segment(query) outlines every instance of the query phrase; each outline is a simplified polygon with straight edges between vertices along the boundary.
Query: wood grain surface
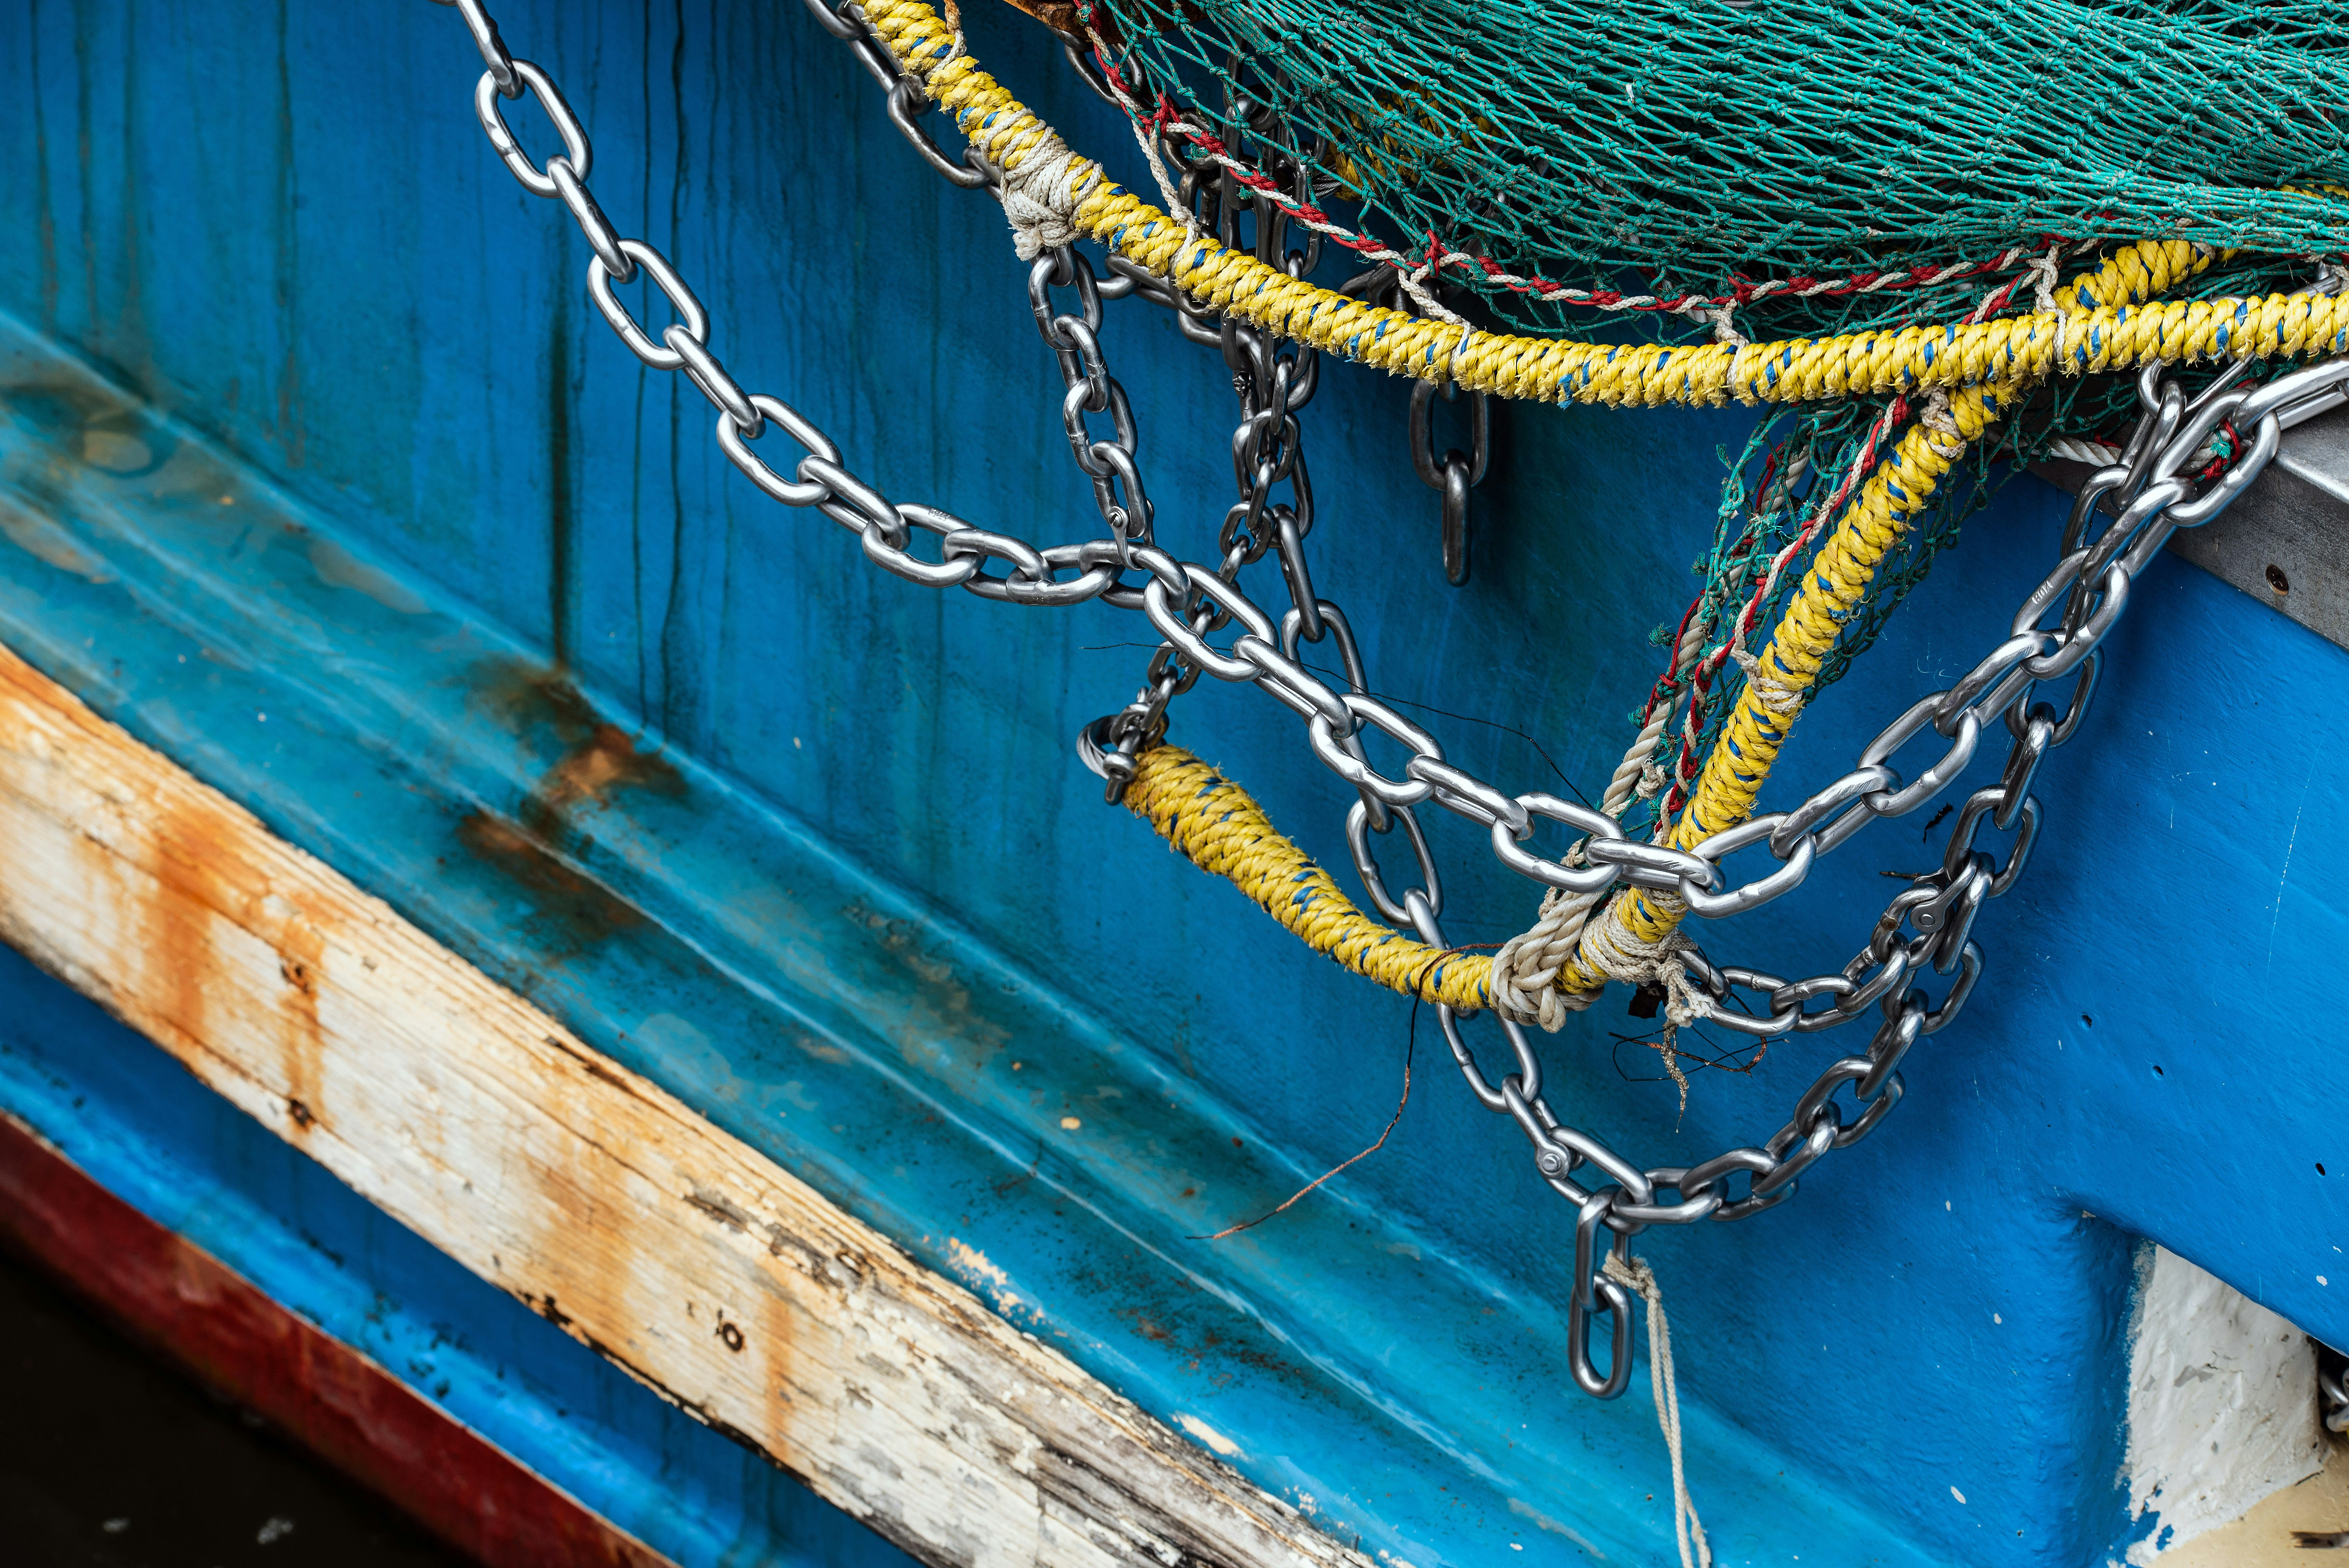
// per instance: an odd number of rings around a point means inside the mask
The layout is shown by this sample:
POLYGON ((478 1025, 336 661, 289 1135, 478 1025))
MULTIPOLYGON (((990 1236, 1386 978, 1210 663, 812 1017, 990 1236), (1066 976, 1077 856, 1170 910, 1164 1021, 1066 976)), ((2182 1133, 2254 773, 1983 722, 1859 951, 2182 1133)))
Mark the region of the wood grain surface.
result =
POLYGON ((929 1562, 963 1565, 1362 1564, 1301 1517, 1164 1426, 656 1086, 585 1047, 555 1019, 489 979, 328 867, 274 836, 249 813, 110 724, 5 648, 0 652, 0 935, 160 1044, 192 1073, 442 1250, 687 1410, 780 1463, 825 1498, 929 1562))

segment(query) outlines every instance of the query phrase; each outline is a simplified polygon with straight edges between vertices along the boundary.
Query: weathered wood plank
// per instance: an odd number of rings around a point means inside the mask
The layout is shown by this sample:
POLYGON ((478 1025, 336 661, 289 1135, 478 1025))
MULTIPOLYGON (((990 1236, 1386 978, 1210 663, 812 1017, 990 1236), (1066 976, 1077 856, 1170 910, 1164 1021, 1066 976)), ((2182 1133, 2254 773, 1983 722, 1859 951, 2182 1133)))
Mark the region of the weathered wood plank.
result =
POLYGON ((0 648, 0 935, 160 1044, 201 1078, 424 1237, 684 1408, 771 1457, 831 1501, 928 1561, 957 1565, 1362 1564, 1290 1510, 1169 1429, 650 1082, 586 1047, 556 1020, 488 978, 338 875, 0 648))
POLYGON ((386 1499, 485 1568, 676 1568, 674 1563, 579 1503, 359 1352, 276 1302, 205 1250, 146 1216, 104 1188, 22 1121, 0 1110, 0 1233, 140 1340, 386 1499))

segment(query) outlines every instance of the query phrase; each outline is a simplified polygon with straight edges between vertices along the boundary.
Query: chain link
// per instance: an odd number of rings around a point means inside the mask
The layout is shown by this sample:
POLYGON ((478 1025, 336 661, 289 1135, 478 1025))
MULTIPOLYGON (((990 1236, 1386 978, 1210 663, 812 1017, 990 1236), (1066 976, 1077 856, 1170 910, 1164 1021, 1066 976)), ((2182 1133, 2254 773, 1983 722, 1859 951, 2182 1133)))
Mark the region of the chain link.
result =
MULTIPOLYGON (((1971 931, 1984 902, 2008 891, 2027 863, 2041 821, 2031 787, 2046 753, 2076 735, 2134 579, 2177 529, 2208 521, 2263 469, 2287 427, 2349 398, 2349 361, 2337 360, 2245 387, 2240 362, 2193 397, 2151 366, 2138 379, 2145 416, 2120 461, 2094 474, 2073 509, 2056 564, 2021 605, 2002 639, 1958 683, 1921 697, 1863 747, 1854 769, 1789 810, 1757 816, 1684 851, 1628 840, 1612 817, 1538 791, 1511 795, 1451 764, 1434 736, 1369 691, 1352 630, 1340 606, 1315 593, 1303 552, 1314 511, 1298 417, 1318 385, 1318 358, 1207 310, 1119 256, 1105 284, 1071 247, 1041 255, 1028 275, 1029 304, 1067 387, 1060 409, 1072 456, 1090 481, 1107 536, 1040 547, 921 503, 894 501, 850 470, 824 431, 778 397, 744 391, 709 350, 709 318, 681 274, 648 242, 619 236, 586 192, 592 146, 555 85, 538 67, 510 56, 479 0, 438 0, 460 7, 486 62, 475 106, 492 147, 527 191, 562 201, 588 240, 590 297, 623 343, 647 366, 684 372, 714 406, 719 448, 766 495, 788 507, 812 508, 854 532, 875 564, 912 582, 1016 603, 1064 607, 1095 601, 1143 614, 1161 639, 1135 702, 1083 730, 1078 750, 1116 799, 1141 752, 1163 735, 1167 704, 1203 676, 1254 686, 1300 717, 1311 752, 1354 789, 1345 836, 1371 904, 1441 949, 1442 884, 1416 807, 1431 803, 1485 828, 1502 864, 1542 885, 1593 893, 1617 883, 1675 894, 1706 920, 1756 909, 1803 883, 1817 861, 1878 820, 1911 813, 1949 789, 1997 725, 2012 738, 1999 782, 1967 795, 1940 867, 1909 880, 1841 970, 1792 980, 1683 954, 1718 1027, 1759 1037, 1824 1030, 1877 1014, 1869 1046, 1826 1067, 1769 1139, 1684 1168, 1643 1169, 1558 1117, 1543 1098, 1540 1062, 1521 1025, 1496 1017, 1514 1071, 1488 1078, 1454 1008, 1438 1006, 1441 1031, 1474 1097, 1525 1133, 1540 1175, 1577 1212, 1568 1369, 1578 1387, 1603 1398, 1621 1392, 1630 1373, 1630 1295, 1601 1271, 1599 1231, 1617 1253, 1646 1226, 1742 1219, 1787 1201, 1812 1163, 1872 1132, 1902 1097, 1899 1064, 1919 1039, 1945 1026, 1965 1007, 1983 965, 1971 931), (1104 301, 1129 295, 1174 311, 1185 337, 1219 348, 1243 410, 1229 444, 1239 497, 1224 513, 1215 566, 1182 560, 1158 544, 1130 405, 1100 346, 1104 301), (540 167, 520 149, 497 100, 536 96, 565 149, 540 167), (2189 471, 2222 420, 2251 437, 2230 470, 2198 494, 2189 471), (667 299, 677 320, 656 336, 612 293, 641 271, 667 299), (1278 621, 1238 585, 1241 570, 1277 552, 1289 607, 1278 621), (1382 872, 1374 848, 1400 821, 1418 881, 1400 888, 1382 872), (1300 644, 1327 641, 1338 654, 1345 683, 1332 686, 1299 658, 1300 644), (1547 822, 1577 837, 1580 855, 1547 859, 1526 848, 1547 822), (1759 845, 1776 864, 1733 886, 1723 865, 1759 845), (1612 1359, 1602 1376, 1588 1350, 1594 1315, 1611 1319, 1612 1359), (1400 766, 1374 764, 1366 740, 1402 750, 1400 766), (2032 700, 2042 683, 2068 682, 2061 705, 2032 700), (1928 753, 1911 779, 1893 764, 1914 746, 1928 753), (1938 1006, 1917 984, 1930 973, 1948 979, 1938 1006), (916 533, 936 536, 935 561, 913 551, 916 533), (2002 853, 1984 845, 1985 832, 2013 835, 2002 853), (777 428, 800 455, 771 445, 777 428)), ((980 162, 947 159, 913 116, 928 105, 853 5, 806 0, 823 29, 850 46, 888 94, 891 119, 940 174, 961 186, 980 162)), ((1319 243, 1286 250, 1280 211, 1214 164, 1186 162, 1170 147, 1202 222, 1237 247, 1242 215, 1254 211, 1256 253, 1309 272, 1319 243)), ((1474 452, 1432 456, 1426 383, 1413 396, 1413 469, 1446 493, 1447 575, 1453 576, 1453 494, 1481 477, 1487 457, 1481 397, 1472 415, 1474 452)), ((1243 100, 1229 106, 1235 133, 1269 129, 1269 108, 1243 100)), ((1302 164, 1268 168, 1311 195, 1302 164)))
MULTIPOLYGON (((1407 438, 1414 473, 1422 483, 1442 495, 1442 556, 1446 581, 1455 587, 1466 584, 1470 569, 1468 507, 1469 490, 1485 478, 1490 461, 1490 418, 1487 395, 1480 392, 1469 392, 1470 449, 1448 449, 1439 459, 1434 454, 1432 429, 1433 408, 1438 392, 1434 382, 1415 381, 1411 398, 1407 438)), ((1454 399, 1457 384, 1445 383, 1442 395, 1447 402, 1454 399)))

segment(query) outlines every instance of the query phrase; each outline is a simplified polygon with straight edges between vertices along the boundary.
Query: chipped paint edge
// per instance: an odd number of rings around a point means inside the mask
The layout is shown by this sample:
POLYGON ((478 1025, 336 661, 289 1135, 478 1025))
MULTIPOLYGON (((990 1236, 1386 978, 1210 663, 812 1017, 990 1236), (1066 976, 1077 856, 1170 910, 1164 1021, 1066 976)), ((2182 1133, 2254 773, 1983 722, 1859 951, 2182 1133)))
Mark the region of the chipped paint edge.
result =
POLYGON ((0 1107, 0 1236, 132 1335, 214 1391, 258 1415, 303 1447, 393 1504, 468 1558, 494 1568, 678 1568, 674 1559, 651 1548, 389 1373, 377 1360, 282 1305, 199 1243, 157 1222, 109 1191, 12 1110, 0 1107))
POLYGON ((2328 1449, 2317 1420, 2315 1351, 2307 1336, 2290 1322, 2178 1254, 2148 1241, 2140 1246, 2129 1340, 2128 1429, 2126 1464, 2130 1515, 2142 1535, 2126 1552, 2128 1564, 2150 1564, 2169 1550, 2238 1520, 2266 1498, 2322 1471, 2328 1449))
POLYGON ((588 1047, 554 1017, 492 981, 372 898, 0 646, 0 936, 157 1043, 199 1078, 444 1252, 691 1414, 763 1454, 843 1510, 926 1561, 965 1568, 1083 1568, 1135 1563, 1367 1568, 1289 1507, 1170 1429, 651 1082, 588 1047))

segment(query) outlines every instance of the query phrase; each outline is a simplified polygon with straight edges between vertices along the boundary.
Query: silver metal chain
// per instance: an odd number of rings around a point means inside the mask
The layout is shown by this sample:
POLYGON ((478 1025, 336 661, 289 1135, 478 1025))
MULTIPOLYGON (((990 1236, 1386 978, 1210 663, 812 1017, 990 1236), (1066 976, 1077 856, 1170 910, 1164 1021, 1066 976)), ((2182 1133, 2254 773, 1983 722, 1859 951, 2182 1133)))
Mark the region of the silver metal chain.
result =
MULTIPOLYGON (((526 190, 562 201, 587 238, 589 295, 623 343, 647 366, 684 373, 715 407, 718 445, 761 491, 788 506, 814 509, 852 531, 874 564, 912 582, 1025 605, 1068 606, 1094 601, 1143 614, 1161 641, 1135 703, 1084 729, 1078 750, 1117 797, 1138 754, 1163 732, 1166 703, 1203 675, 1252 686, 1299 716, 1312 753, 1355 790, 1345 831, 1365 892, 1380 914, 1443 949, 1439 872, 1415 808, 1430 802, 1479 826, 1503 865, 1547 886, 1592 893, 1619 884, 1675 895, 1704 920, 1756 909, 1801 884, 1816 862, 1879 819, 1909 814, 1949 789, 1997 725, 2012 738, 2000 781, 1966 797, 1941 864, 1892 898, 1857 954, 1839 970, 1793 980, 1685 954, 1713 1006, 1708 1024, 1756 1037, 1829 1029, 1878 1010, 1871 1044, 1821 1071, 1770 1139, 1684 1168, 1643 1168, 1557 1116, 1542 1097, 1542 1064, 1520 1025, 1501 1019, 1514 1069, 1494 1082, 1480 1067, 1453 1008, 1436 1009, 1446 1040, 1475 1098, 1524 1131, 1542 1178, 1577 1209, 1568 1368, 1579 1387, 1604 1398, 1622 1392, 1631 1371, 1630 1295, 1599 1265, 1645 1226, 1740 1219, 1786 1201, 1812 1163, 1870 1133, 1901 1098, 1900 1061, 1920 1037, 1947 1026, 1966 1004, 1982 966, 1971 930, 1984 902, 2007 891, 2026 864, 2041 819, 2030 787, 2047 751, 2075 736, 2095 691, 2105 642, 2127 604, 2133 581, 2175 531, 2212 518, 2272 460, 2282 428, 2349 400, 2349 361, 2333 361, 2247 387, 2239 363, 2194 397, 2151 367, 2138 380, 2145 415, 2121 461, 2095 474, 2073 511, 2057 562, 2013 617, 2007 634, 1957 684, 1922 696, 1862 748, 1856 768, 1788 810, 1763 814, 1683 851, 1628 839, 1613 817, 1540 791, 1511 794, 1450 763, 1435 737, 1369 690, 1343 610, 1314 591, 1301 548, 1313 519, 1297 415, 1315 389, 1319 363, 1241 323, 1216 320, 1162 281, 1114 256, 1107 284, 1070 247, 1042 255, 1028 275, 1030 306, 1063 373, 1062 427, 1094 493, 1105 534, 1041 548, 925 503, 893 500, 853 472, 822 428, 777 397, 745 391, 711 351, 709 315, 678 272, 649 243, 620 235, 587 192, 591 143, 552 78, 508 52, 481 0, 437 0, 460 9, 486 63, 474 107, 493 148, 526 190), (1226 511, 1212 567, 1164 550, 1139 467, 1133 415, 1100 348, 1102 302, 1129 294, 1176 311, 1185 336, 1219 346, 1243 406, 1231 447, 1241 498, 1226 511), (564 150, 535 165, 504 121, 501 100, 536 97, 564 150), (1278 621, 1237 584, 1242 568, 1277 552, 1289 606, 1278 621), (2189 471, 2221 423, 2249 434, 2228 472, 2199 491, 2189 471), (613 293, 642 273, 668 299, 676 320, 655 335, 613 293), (1402 824, 1418 883, 1391 888, 1372 848, 1402 824), (1578 863, 1542 857, 1527 846, 1545 821, 1579 836, 1578 863), (1764 875, 1730 886, 1723 862, 1758 845, 1776 862, 1764 875), (1346 681, 1332 686, 1298 655, 1333 636, 1346 681), (1892 760, 1930 733, 1942 749, 1911 779, 1892 760), (1588 1352, 1594 1316, 1610 1316, 1613 1355, 1604 1373, 1588 1352), (801 450, 779 471, 757 448, 772 428, 801 450), (1374 765, 1365 741, 1375 736, 1404 753, 1399 768, 1374 765), (2040 684, 2070 681, 2062 708, 2031 700, 2040 684), (1929 973, 1953 977, 1937 1007, 1915 984, 1929 973), (2014 834, 2002 860, 1980 844, 1984 830, 2014 834), (935 559, 916 552, 916 534, 935 536, 935 559), (1207 640, 1237 624, 1241 633, 1221 649, 1207 640), (1053 304, 1052 290, 1073 290, 1073 309, 1053 304)), ((929 99, 850 5, 806 0, 826 31, 848 44, 886 92, 888 115, 929 165, 956 184, 975 188, 993 177, 974 149, 948 159, 918 120, 929 99)), ((1484 462, 1480 451, 1426 463, 1451 496, 1484 462)), ((1212 222, 1236 245, 1242 192, 1217 186, 1212 222)), ((1278 222, 1257 227, 1258 254, 1283 257, 1278 222)), ((1206 176, 1187 168, 1185 191, 1199 193, 1206 176)))
MULTIPOLYGON (((1413 472, 1423 485, 1440 494, 1442 560, 1446 581, 1454 587, 1465 585, 1470 573, 1469 492, 1485 479, 1490 465, 1490 407, 1486 393, 1467 392, 1468 450, 1450 448, 1438 456, 1433 431, 1435 401, 1453 403, 1461 396, 1457 382, 1414 381, 1406 419, 1404 443, 1413 472)), ((1415 314, 1421 310, 1413 292, 1433 299, 1449 296, 1457 292, 1433 278, 1423 279, 1416 291, 1406 290, 1393 263, 1382 263, 1343 283, 1338 291, 1373 305, 1415 314)), ((1212 160, 1206 160, 1210 167, 1224 168, 1212 160)))
MULTIPOLYGON (((1470 450, 1449 449, 1438 459, 1433 447, 1432 415, 1438 390, 1435 382, 1415 381, 1411 398, 1407 438, 1414 473, 1423 485, 1442 494, 1442 557, 1446 580, 1456 588, 1467 583, 1470 568, 1468 504, 1470 490, 1485 479, 1490 461, 1490 423, 1487 394, 1469 392, 1470 450)), ((1447 402, 1454 397, 1457 384, 1446 382, 1441 393, 1447 402)))
MULTIPOLYGON (((1328 625, 1312 589, 1303 542, 1314 521, 1313 500, 1298 415, 1319 387, 1319 355, 1309 348, 1286 345, 1236 317, 1217 321, 1192 300, 1123 256, 1111 256, 1112 282, 1092 291, 1103 298, 1134 294, 1174 312, 1185 337, 1219 349, 1241 404, 1241 418, 1231 437, 1230 454, 1239 497, 1227 510, 1217 535, 1219 580, 1233 584, 1240 572, 1276 550, 1304 641, 1319 644, 1328 625), (1288 500, 1275 499, 1282 484, 1288 486, 1288 500)), ((1167 704, 1195 684, 1204 668, 1170 642, 1155 649, 1139 694, 1126 708, 1088 727, 1080 748, 1088 764, 1107 779, 1106 799, 1117 802, 1133 776, 1136 756, 1164 737, 1167 704)), ((1276 205, 1252 203, 1253 193, 1214 161, 1185 161, 1178 155, 1184 193, 1205 228, 1238 246, 1241 216, 1253 206, 1257 222, 1253 248, 1262 260, 1301 276, 1319 262, 1320 238, 1316 233, 1302 252, 1285 247, 1286 213, 1276 205)), ((1031 302, 1039 299, 1039 281, 1078 282, 1080 301, 1087 299, 1092 270, 1085 258, 1066 248, 1040 260, 1030 276, 1031 302)), ((1270 111, 1243 102, 1233 105, 1233 142, 1262 127, 1270 111)), ((1195 636, 1223 629, 1231 616, 1210 602, 1190 611, 1195 636)), ((1281 152, 1268 161, 1274 178, 1307 181, 1307 166, 1281 152)), ((1049 322, 1040 304, 1039 325, 1058 353, 1059 317, 1049 322)), ((1350 633, 1341 628, 1340 648, 1350 669, 1359 667, 1350 633)), ((1070 58, 1088 85, 1098 86, 1080 56, 1070 58)))

